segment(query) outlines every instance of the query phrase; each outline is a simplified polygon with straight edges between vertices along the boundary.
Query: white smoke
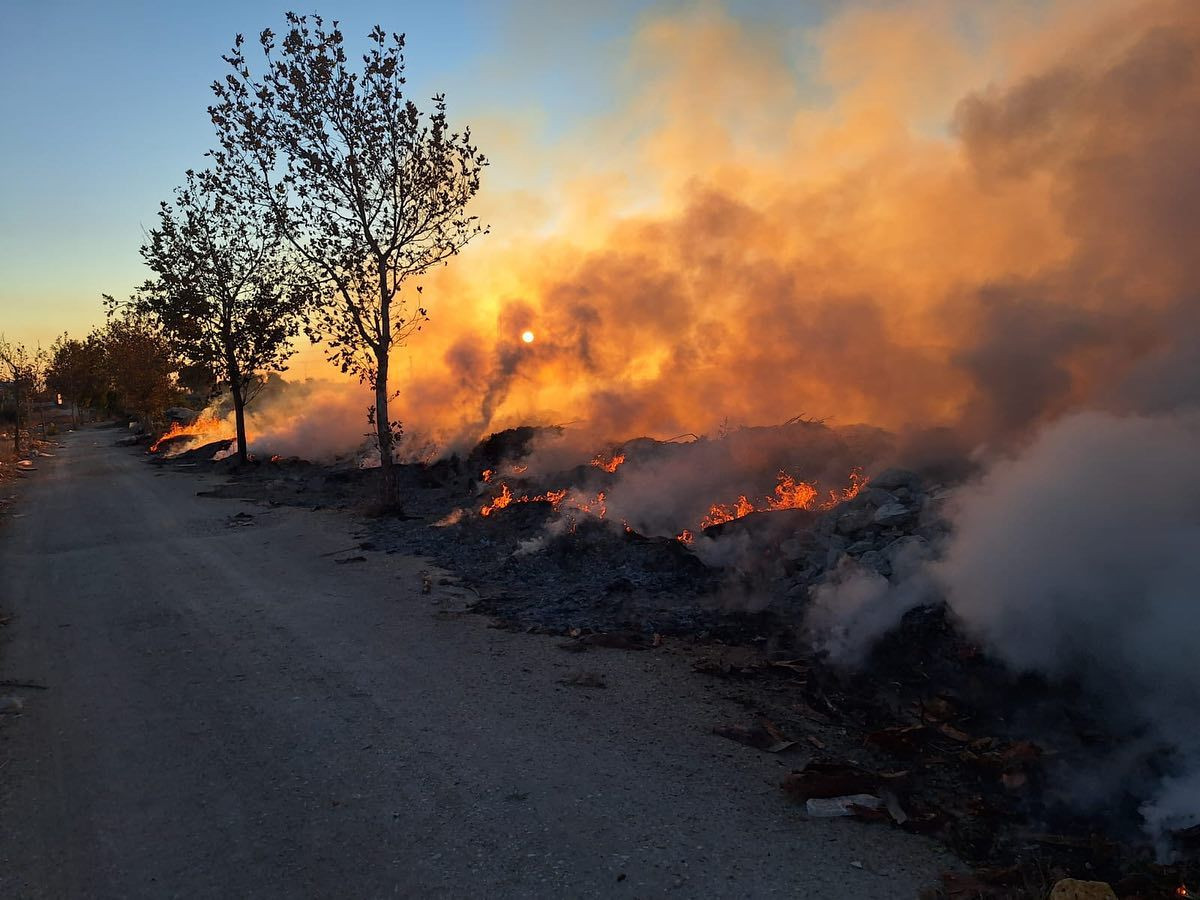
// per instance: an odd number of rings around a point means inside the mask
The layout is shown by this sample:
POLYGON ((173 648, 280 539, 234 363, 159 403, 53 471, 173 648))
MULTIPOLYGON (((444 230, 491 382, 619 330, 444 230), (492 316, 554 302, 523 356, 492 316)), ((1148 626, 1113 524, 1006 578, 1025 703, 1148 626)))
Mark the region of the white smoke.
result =
POLYGON ((817 647, 826 652, 831 660, 842 665, 854 665, 861 662, 876 642, 898 624, 908 611, 935 598, 936 591, 926 567, 931 550, 927 543, 916 538, 899 541, 897 551, 890 561, 893 573, 892 581, 844 556, 829 579, 813 589, 806 621, 817 647))
POLYGON ((1110 720, 1151 727, 1157 740, 1175 750, 1181 768, 1142 809, 1151 832, 1200 824, 1200 681, 1196 659, 1200 639, 1200 415, 1124 416, 1090 412, 1073 415, 1045 428, 1022 454, 994 465, 980 481, 959 491, 951 516, 955 532, 944 557, 932 570, 955 613, 1002 659, 1016 669, 1080 681, 1102 705, 1110 720))

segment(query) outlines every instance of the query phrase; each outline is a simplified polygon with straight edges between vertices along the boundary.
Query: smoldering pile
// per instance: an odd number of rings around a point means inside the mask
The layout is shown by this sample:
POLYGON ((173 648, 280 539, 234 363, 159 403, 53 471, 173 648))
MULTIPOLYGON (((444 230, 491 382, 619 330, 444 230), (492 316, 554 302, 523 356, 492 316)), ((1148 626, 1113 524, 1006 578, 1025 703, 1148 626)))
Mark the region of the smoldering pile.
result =
MULTIPOLYGON (((695 633, 699 617, 688 627, 669 627, 654 616, 636 620, 638 594, 670 594, 676 607, 719 612, 727 625, 740 616, 748 625, 739 632, 794 644, 822 590, 858 579, 877 580, 893 589, 904 587, 922 562, 935 557, 949 529, 942 513, 950 489, 944 466, 930 466, 926 473, 880 465, 897 454, 895 437, 878 429, 834 426, 796 418, 778 426, 731 429, 712 438, 688 434, 668 441, 643 437, 596 447, 559 427, 510 429, 485 438, 466 456, 445 458, 424 470, 425 485, 434 484, 459 502, 443 515, 421 508, 424 520, 435 525, 428 546, 462 545, 487 548, 497 565, 490 576, 493 586, 502 572, 516 575, 485 609, 535 627, 599 629, 614 627, 613 609, 625 616, 618 624, 646 633, 695 633), (577 601, 590 591, 597 595, 588 616, 577 601)), ((893 602, 891 622, 898 622, 905 608, 893 602)))

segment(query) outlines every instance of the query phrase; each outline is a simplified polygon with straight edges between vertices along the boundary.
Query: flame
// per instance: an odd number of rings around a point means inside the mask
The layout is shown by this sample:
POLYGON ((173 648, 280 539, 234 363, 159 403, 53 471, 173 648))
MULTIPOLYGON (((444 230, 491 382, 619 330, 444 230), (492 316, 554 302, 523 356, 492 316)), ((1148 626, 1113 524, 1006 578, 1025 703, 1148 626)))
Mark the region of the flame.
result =
POLYGON ((483 482, 487 483, 491 482, 494 474, 494 470, 490 469, 485 469, 481 474, 481 478, 483 482))
POLYGON ((488 504, 481 509, 481 514, 486 517, 490 515, 497 510, 507 507, 514 503, 525 503, 543 501, 548 502, 556 509, 569 492, 565 489, 554 491, 548 491, 544 494, 532 496, 526 495, 515 497, 511 489, 507 483, 501 483, 501 493, 488 504))
POLYGON ((149 452, 156 453, 165 442, 181 437, 188 436, 197 438, 218 436, 224 429, 223 423, 219 419, 203 417, 188 425, 176 422, 151 445, 149 452))
MULTIPOLYGON (((513 501, 513 496, 511 490, 508 485, 505 483, 501 485, 501 494, 496 497, 486 506, 481 509, 481 514, 486 517, 495 511, 509 506, 513 501)), ((484 473, 486 481, 490 480, 490 470, 484 473)))
POLYGON ((599 519, 603 519, 607 516, 606 492, 600 490, 597 494, 594 500, 587 500, 575 497, 572 498, 569 505, 573 508, 583 512, 596 515, 599 519))
POLYGON ((784 473, 780 473, 778 482, 774 490, 774 498, 767 498, 767 508, 772 510, 801 508, 806 509, 811 507, 817 495, 817 490, 812 484, 802 481, 798 481, 791 476, 784 473))
POLYGON ((859 469, 853 469, 848 477, 849 485, 839 490, 830 490, 828 500, 817 502, 819 493, 813 484, 799 480, 784 472, 779 473, 773 497, 767 497, 762 505, 756 505, 744 495, 739 496, 735 504, 713 504, 708 514, 701 522, 701 528, 706 528, 746 516, 754 512, 773 510, 798 509, 827 510, 855 497, 865 487, 869 480, 859 469))
POLYGON ((626 461, 626 456, 624 452, 614 453, 610 459, 605 460, 602 454, 598 454, 591 460, 590 464, 595 467, 599 468, 608 473, 613 473, 626 461))
POLYGON ((676 536, 676 540, 684 544, 692 544, 694 541, 694 535, 692 531, 688 529, 684 529, 681 533, 676 536))

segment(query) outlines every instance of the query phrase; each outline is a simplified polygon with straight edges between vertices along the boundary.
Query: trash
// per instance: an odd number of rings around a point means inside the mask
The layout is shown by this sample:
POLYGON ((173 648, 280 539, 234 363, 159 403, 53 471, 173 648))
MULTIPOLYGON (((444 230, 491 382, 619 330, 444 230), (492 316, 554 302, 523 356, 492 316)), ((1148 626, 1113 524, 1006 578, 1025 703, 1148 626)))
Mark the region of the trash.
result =
POLYGON ((595 688, 606 688, 606 682, 604 676, 600 674, 592 672, 578 672, 569 675, 560 680, 561 684, 580 687, 595 688))
POLYGON ((795 745, 796 741, 788 739, 772 721, 764 718, 751 727, 735 726, 715 726, 712 733, 770 753, 779 753, 795 745))
POLYGON ((883 791, 882 796, 886 808, 893 821, 898 825, 904 825, 910 818, 901 805, 896 795, 890 791, 883 791))
POLYGON ((1050 893, 1049 900, 1117 900, 1117 896, 1110 885, 1105 882, 1083 881, 1067 878, 1059 881, 1055 884, 1050 893))
POLYGON ((815 817, 847 817, 859 815, 859 810, 877 810, 884 806, 884 801, 874 795, 866 794, 856 794, 829 798, 813 798, 806 801, 806 810, 809 815, 815 817))

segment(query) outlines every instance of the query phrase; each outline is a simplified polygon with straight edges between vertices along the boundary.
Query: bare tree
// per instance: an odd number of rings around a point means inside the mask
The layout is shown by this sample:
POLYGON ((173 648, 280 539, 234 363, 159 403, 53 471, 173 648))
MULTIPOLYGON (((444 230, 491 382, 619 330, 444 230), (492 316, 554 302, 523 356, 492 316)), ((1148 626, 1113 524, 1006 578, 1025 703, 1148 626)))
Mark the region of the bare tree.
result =
POLYGON ((425 116, 404 93, 404 36, 373 28, 360 72, 350 68, 338 23, 290 13, 281 43, 269 28, 258 36, 266 65, 260 79, 251 75, 240 34, 226 59, 231 71, 213 85, 216 102, 209 110, 221 148, 212 154, 228 195, 266 210, 319 289, 320 303, 309 325, 309 337, 326 342, 329 359, 371 386, 376 399, 368 415, 375 427, 382 469, 384 505, 398 504, 392 448, 400 426, 389 418, 389 353, 421 327, 428 314, 403 288, 406 281, 448 260, 485 228, 464 210, 478 190, 486 159, 472 142, 469 130, 451 132, 443 95, 433 97, 433 113, 425 116))
POLYGON ((158 228, 152 229, 140 253, 158 278, 145 283, 129 302, 137 312, 156 321, 180 360, 213 373, 219 382, 227 384, 233 400, 239 461, 248 461, 245 409, 269 372, 282 372, 294 350, 290 343, 300 330, 307 294, 297 288, 295 275, 284 256, 278 231, 257 207, 237 203, 220 191, 213 174, 188 171, 185 185, 176 190, 174 203, 161 203, 158 228))

